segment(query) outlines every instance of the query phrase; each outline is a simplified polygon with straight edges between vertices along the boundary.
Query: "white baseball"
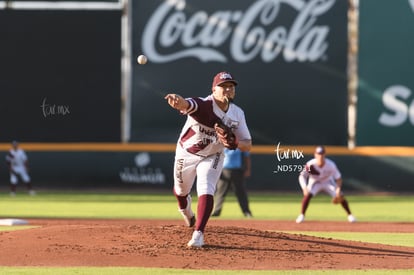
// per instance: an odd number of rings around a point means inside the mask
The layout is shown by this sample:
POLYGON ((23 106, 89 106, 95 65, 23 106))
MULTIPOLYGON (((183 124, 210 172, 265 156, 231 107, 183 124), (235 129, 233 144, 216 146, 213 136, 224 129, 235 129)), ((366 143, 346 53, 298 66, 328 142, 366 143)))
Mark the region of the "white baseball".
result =
POLYGON ((137 59, 137 62, 142 65, 146 64, 147 62, 147 57, 144 55, 139 55, 137 59))

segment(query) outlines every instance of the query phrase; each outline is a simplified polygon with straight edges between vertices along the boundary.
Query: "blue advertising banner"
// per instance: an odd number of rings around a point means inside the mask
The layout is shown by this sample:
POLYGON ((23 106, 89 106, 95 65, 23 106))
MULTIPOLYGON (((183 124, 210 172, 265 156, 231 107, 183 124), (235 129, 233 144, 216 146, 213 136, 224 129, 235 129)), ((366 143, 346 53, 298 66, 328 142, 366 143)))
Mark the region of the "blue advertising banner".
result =
POLYGON ((211 93, 211 85, 214 75, 221 71, 230 71, 239 82, 236 92, 236 103, 244 109, 255 144, 318 144, 347 145, 347 2, 336 0, 280 0, 236 1, 213 1, 156 0, 152 1, 132 1, 132 49, 134 58, 144 53, 148 58, 147 65, 140 65, 133 61, 131 135, 131 142, 175 142, 184 119, 167 105, 163 98, 164 94, 174 92, 186 97, 205 97, 211 93))

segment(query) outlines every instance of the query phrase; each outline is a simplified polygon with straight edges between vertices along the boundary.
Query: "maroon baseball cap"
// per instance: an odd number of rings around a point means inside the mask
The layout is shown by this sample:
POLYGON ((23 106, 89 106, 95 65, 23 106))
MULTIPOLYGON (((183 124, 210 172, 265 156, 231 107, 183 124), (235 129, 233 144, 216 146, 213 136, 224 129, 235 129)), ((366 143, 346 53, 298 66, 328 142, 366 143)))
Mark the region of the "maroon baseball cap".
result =
POLYGON ((226 82, 231 82, 235 85, 239 84, 238 83, 229 72, 224 72, 224 71, 219 73, 214 77, 212 87, 213 87, 217 86, 226 82))

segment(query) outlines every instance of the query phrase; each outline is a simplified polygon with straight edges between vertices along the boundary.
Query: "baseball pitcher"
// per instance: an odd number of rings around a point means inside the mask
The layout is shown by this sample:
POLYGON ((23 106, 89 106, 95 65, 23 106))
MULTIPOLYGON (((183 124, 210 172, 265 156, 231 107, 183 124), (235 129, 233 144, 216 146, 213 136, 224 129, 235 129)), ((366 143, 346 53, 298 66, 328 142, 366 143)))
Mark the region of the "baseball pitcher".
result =
POLYGON ((204 243, 204 231, 214 206, 213 196, 215 192, 217 183, 221 173, 224 159, 223 148, 234 149, 238 148, 243 151, 250 151, 252 143, 243 110, 232 102, 235 96, 235 88, 238 83, 229 72, 220 72, 214 77, 212 87, 212 94, 204 98, 197 97, 185 98, 177 94, 168 94, 164 97, 172 108, 179 110, 181 114, 186 115, 187 119, 182 129, 177 143, 174 168, 174 193, 178 202, 179 211, 189 227, 196 226, 192 236, 187 245, 191 247, 202 247, 204 243), (197 213, 197 221, 191 207, 191 199, 190 192, 196 179, 196 189, 198 198, 197 213))

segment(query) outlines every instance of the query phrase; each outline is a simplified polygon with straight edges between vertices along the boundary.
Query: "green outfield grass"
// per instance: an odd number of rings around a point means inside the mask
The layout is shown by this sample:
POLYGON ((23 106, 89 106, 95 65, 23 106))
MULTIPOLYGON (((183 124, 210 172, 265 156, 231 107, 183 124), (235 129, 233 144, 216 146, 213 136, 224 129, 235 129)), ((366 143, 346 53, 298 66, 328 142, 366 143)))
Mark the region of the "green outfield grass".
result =
MULTIPOLYGON (((137 190, 126 192, 65 192, 39 191, 37 196, 32 197, 23 192, 18 193, 16 197, 10 197, 6 192, 0 193, 0 218, 115 218, 142 219, 180 219, 177 210, 176 200, 172 194, 163 192, 155 193, 144 193, 137 190)), ((414 203, 413 196, 384 195, 354 195, 347 196, 352 210, 359 221, 371 222, 375 221, 388 222, 414 222, 414 203)), ((293 222, 300 210, 301 194, 251 193, 249 197, 253 214, 255 219, 272 220, 289 220, 293 222)), ((168 269, 123 268, 26 268, 0 267, 0 274, 146 274, 194 274, 194 271, 168 269)), ((337 239, 343 239, 406 246, 414 246, 414 233, 395 234, 387 233, 385 238, 384 233, 368 233, 338 232, 334 233, 320 232, 299 232, 305 234, 337 239)), ((342 208, 331 204, 328 196, 320 195, 313 199, 307 214, 307 220, 346 221, 346 216, 342 208)), ((222 213, 222 219, 238 219, 243 218, 234 195, 228 195, 222 213)), ((334 271, 335 274, 397 274, 412 274, 414 270, 399 270, 347 271, 334 271)), ((332 270, 326 271, 242 271, 243 274, 323 274, 332 273, 332 270)), ((198 274, 239 274, 241 271, 197 271, 198 274)), ((4 227, 0 226, 0 230, 26 229, 21 226, 4 227)), ((194 194, 193 203, 198 202, 194 194)))
MULTIPOLYGON (((32 197, 23 192, 14 197, 10 197, 7 193, 0 194, 0 217, 6 218, 11 217, 42 218, 56 217, 67 218, 101 218, 174 219, 178 218, 177 211, 177 204, 174 196, 169 193, 142 193, 138 191, 130 191, 129 193, 95 192, 54 192, 40 191, 37 196, 32 197)), ((414 196, 368 195, 347 196, 351 209, 359 221, 377 221, 414 222, 414 196)), ((294 220, 299 213, 302 197, 297 194, 271 194, 251 193, 249 197, 253 214, 256 219, 281 220, 294 220)), ((342 207, 330 204, 330 197, 320 194, 312 200, 307 213, 307 220, 318 220, 341 221, 347 219, 342 207)), ((243 217, 235 198, 233 195, 228 195, 222 213, 222 218, 231 219, 238 219, 243 217)), ((197 202, 196 196, 193 194, 193 202, 197 202)))

